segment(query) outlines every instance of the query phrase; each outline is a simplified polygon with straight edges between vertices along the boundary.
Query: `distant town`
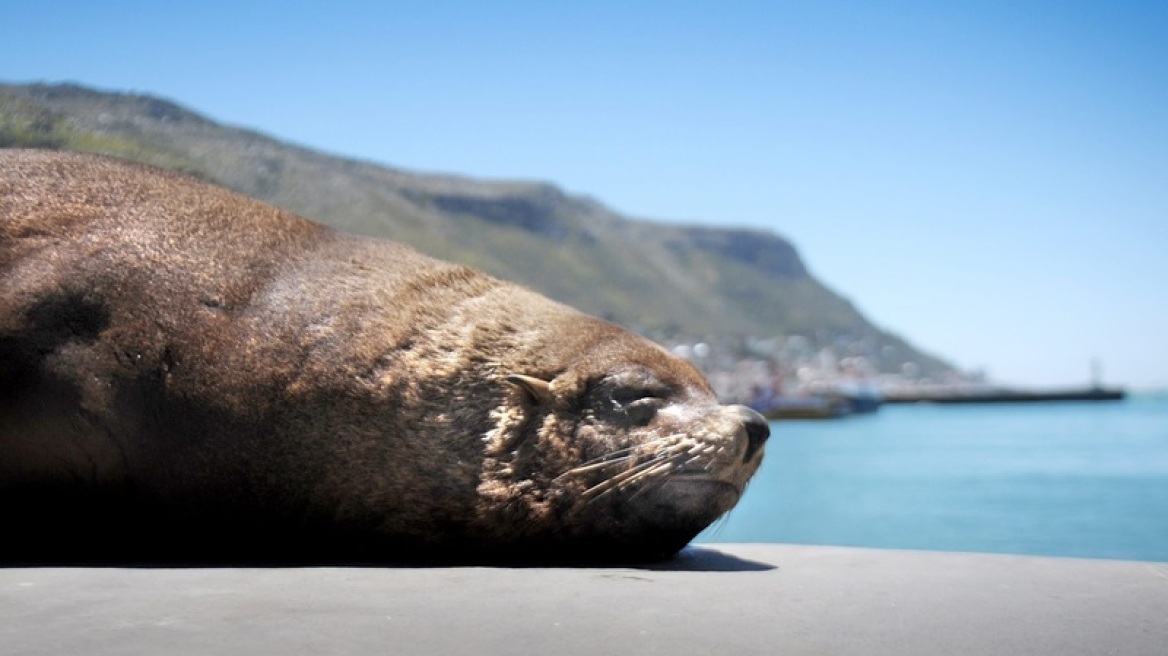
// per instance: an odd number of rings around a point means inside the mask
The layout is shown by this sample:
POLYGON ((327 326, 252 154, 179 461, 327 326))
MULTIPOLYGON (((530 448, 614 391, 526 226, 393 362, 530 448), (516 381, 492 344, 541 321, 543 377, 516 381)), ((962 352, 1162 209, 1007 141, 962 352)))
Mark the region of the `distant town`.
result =
POLYGON ((836 339, 834 345, 816 345, 809 337, 792 336, 729 342, 715 340, 660 340, 672 353, 693 363, 706 375, 715 391, 724 402, 748 405, 772 418, 828 418, 875 411, 884 403, 925 401, 947 403, 975 402, 1078 401, 1118 400, 1124 397, 1123 390, 1103 388, 1097 381, 1080 388, 1056 390, 1021 390, 995 385, 981 372, 968 373, 950 369, 930 376, 914 361, 889 362, 887 351, 865 356, 861 340, 836 339))
POLYGON ((879 393, 938 386, 953 387, 986 385, 984 375, 949 371, 941 379, 922 375, 922 368, 913 361, 900 362, 899 371, 889 371, 889 364, 879 368, 871 356, 842 354, 836 346, 815 346, 811 339, 798 335, 785 337, 749 338, 742 344, 728 344, 714 340, 698 341, 664 340, 663 344, 674 354, 691 362, 707 376, 718 395, 725 401, 748 404, 761 398, 785 396, 803 396, 837 391, 879 393))

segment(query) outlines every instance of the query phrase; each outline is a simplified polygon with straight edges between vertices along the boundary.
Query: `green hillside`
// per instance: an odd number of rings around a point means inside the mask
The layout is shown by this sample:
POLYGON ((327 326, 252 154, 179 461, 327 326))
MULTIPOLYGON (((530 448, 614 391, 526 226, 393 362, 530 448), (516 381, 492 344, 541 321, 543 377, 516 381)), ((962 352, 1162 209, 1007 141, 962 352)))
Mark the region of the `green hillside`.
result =
POLYGON ((481 181, 457 176, 429 175, 338 157, 284 143, 254 131, 222 125, 171 102, 145 95, 102 92, 74 85, 0 85, 0 147, 40 147, 104 153, 181 170, 347 231, 395 239, 440 258, 465 263, 505 279, 517 281, 583 310, 615 321, 660 340, 701 340, 721 344, 738 355, 751 355, 749 345, 798 334, 816 348, 831 347, 843 355, 863 356, 882 372, 895 372, 911 361, 926 375, 941 377, 953 368, 874 326, 848 302, 813 278, 790 243, 771 232, 669 224, 626 218, 590 199, 568 195, 553 186, 536 182, 481 181))

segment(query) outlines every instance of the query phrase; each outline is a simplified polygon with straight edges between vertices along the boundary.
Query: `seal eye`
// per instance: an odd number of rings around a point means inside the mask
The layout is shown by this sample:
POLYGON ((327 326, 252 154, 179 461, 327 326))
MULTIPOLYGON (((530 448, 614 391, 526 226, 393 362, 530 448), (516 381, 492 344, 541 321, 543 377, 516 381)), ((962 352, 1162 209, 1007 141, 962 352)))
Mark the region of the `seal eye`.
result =
POLYGON ((648 424, 655 416, 658 410, 663 403, 662 399, 654 397, 640 399, 628 404, 625 404, 622 408, 625 414, 633 424, 641 426, 648 424))
POLYGON ((650 387, 638 387, 620 387, 613 391, 612 398, 615 402, 623 406, 641 401, 650 400, 662 401, 667 395, 669 390, 650 387))
POLYGON ((612 396, 613 405, 628 418, 630 422, 636 425, 644 425, 650 422, 664 403, 664 392, 659 390, 640 388, 623 388, 615 391, 612 396))

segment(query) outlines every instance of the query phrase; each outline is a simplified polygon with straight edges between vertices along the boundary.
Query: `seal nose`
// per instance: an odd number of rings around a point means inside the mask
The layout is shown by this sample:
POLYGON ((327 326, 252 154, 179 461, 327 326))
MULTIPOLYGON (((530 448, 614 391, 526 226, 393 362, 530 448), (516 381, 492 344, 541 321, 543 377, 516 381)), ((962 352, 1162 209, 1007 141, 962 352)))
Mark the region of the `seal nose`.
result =
POLYGON ((760 450, 770 434, 769 424, 765 417, 753 409, 741 405, 733 407, 738 416, 747 435, 748 441, 748 446, 743 460, 750 460, 760 450))

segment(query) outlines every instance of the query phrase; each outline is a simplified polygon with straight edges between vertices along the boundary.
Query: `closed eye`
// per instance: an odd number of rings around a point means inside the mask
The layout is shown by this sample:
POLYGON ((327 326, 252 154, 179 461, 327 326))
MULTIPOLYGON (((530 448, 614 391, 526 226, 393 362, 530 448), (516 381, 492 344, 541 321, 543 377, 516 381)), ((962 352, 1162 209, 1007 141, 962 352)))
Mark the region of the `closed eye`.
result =
POLYGON ((656 393, 641 390, 635 393, 614 395, 614 403, 633 425, 646 425, 655 417, 657 412, 665 403, 665 399, 656 393))
POLYGON ((633 424, 642 425, 649 423, 655 417, 657 412, 664 403, 661 399, 650 398, 640 400, 625 406, 625 413, 633 424))
POLYGON ((637 388, 622 388, 615 391, 612 396, 614 402, 621 406, 625 406, 642 401, 663 401, 669 392, 667 389, 661 388, 635 387, 637 388))

